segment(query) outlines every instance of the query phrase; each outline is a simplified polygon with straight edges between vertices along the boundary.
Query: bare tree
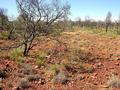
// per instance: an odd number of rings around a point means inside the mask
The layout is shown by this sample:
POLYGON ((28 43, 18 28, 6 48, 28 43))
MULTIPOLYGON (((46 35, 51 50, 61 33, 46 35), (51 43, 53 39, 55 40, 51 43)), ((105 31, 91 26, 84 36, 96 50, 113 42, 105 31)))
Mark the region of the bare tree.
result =
POLYGON ((106 26, 106 32, 107 32, 109 27, 111 24, 111 19, 112 15, 111 12, 108 12, 105 20, 106 26))
POLYGON ((6 14, 7 10, 3 8, 0 8, 0 27, 4 28, 8 20, 8 18, 6 14))
POLYGON ((117 30, 119 30, 120 24, 120 14, 117 21, 116 20, 117 30))
POLYGON ((24 30, 22 32, 23 38, 24 36, 23 40, 24 50, 24 55, 27 56, 29 52, 29 51, 33 46, 32 44, 36 36, 40 34, 41 33, 43 33, 48 34, 51 29, 53 29, 53 25, 55 21, 56 22, 63 19, 65 17, 69 14, 70 6, 68 4, 64 4, 58 0, 16 0, 17 6, 19 10, 20 15, 20 19, 21 23, 23 26, 22 26, 24 30))
POLYGON ((15 39, 15 37, 13 33, 14 33, 15 29, 15 25, 14 21, 9 21, 8 24, 8 40, 15 39))

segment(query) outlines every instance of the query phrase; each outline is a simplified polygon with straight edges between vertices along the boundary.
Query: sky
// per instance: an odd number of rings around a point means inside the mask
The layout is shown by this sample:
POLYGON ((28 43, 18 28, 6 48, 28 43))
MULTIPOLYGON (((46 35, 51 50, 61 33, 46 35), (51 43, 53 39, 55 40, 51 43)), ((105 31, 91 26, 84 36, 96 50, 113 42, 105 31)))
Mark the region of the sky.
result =
MULTIPOLYGON (((70 18, 73 20, 77 20, 75 19, 81 18, 83 21, 87 15, 88 16, 93 19, 98 20, 104 20, 108 11, 110 11, 112 14, 112 18, 113 20, 117 19, 120 14, 120 0, 68 0, 68 1, 71 6, 71 13, 70 18)), ((5 8, 9 11, 6 13, 10 16, 12 16, 17 17, 18 15, 18 13, 16 5, 15 0, 0 0, 0 8, 5 8)))

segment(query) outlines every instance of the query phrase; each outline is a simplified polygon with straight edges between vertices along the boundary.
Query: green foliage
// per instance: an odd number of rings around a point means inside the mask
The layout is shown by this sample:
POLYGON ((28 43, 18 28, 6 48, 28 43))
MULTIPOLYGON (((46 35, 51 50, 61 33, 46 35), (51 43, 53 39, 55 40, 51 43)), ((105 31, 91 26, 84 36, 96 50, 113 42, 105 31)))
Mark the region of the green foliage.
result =
POLYGON ((47 55, 47 54, 43 52, 42 53, 38 52, 40 53, 35 53, 34 55, 36 59, 36 64, 37 64, 39 68, 44 65, 44 61, 47 55))
POLYGON ((21 48, 17 48, 17 49, 12 50, 9 54, 10 59, 15 60, 19 63, 24 63, 25 59, 23 55, 23 52, 21 48))
POLYGON ((40 60, 42 59, 38 60, 37 59, 36 63, 39 68, 44 65, 44 60, 40 60))
POLYGON ((56 36, 62 35, 61 34, 62 31, 60 30, 54 30, 52 31, 51 31, 50 35, 55 37, 56 36))
POLYGON ((54 65, 50 65, 47 70, 47 73, 49 73, 53 75, 54 75, 59 71, 60 65, 56 64, 52 64, 54 65))
POLYGON ((117 30, 117 34, 120 35, 120 30, 117 30))
POLYGON ((2 39, 6 39, 4 40, 8 39, 8 32, 0 32, 0 38, 2 39))
POLYGON ((113 37, 111 38, 115 38, 120 34, 115 30, 108 30, 108 32, 104 31, 106 30, 94 29, 89 29, 91 28, 87 29, 89 28, 86 29, 85 27, 85 31, 86 31, 93 34, 98 34, 104 36, 113 37))
POLYGON ((46 59, 44 58, 48 55, 44 52, 38 52, 36 53, 35 51, 34 56, 37 60, 41 59, 40 60, 46 59))

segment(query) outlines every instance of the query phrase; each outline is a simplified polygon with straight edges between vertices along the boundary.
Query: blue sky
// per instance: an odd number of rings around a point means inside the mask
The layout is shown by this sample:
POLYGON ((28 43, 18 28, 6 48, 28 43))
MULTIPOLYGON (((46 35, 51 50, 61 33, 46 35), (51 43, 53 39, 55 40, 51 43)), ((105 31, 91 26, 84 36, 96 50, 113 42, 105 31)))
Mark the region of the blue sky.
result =
MULTIPOLYGON (((71 5, 71 14, 70 18, 75 20, 76 18, 81 17, 83 19, 87 16, 89 16, 94 19, 99 20, 104 20, 107 13, 109 11, 111 12, 113 16, 113 20, 115 19, 119 16, 120 12, 120 0, 68 0, 68 1, 71 5)), ((17 12, 15 0, 0 0, 0 7, 8 9, 8 13, 6 13, 10 16, 17 16, 18 14, 17 12)))

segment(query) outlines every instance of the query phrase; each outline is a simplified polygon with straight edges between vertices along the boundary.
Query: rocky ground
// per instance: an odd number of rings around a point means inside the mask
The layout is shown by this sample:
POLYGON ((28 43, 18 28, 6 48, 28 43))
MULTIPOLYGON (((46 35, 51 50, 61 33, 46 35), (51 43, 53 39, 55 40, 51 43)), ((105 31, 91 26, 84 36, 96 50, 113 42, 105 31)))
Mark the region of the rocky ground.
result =
MULTIPOLYGON (((35 41, 34 44, 35 45, 30 52, 30 56, 26 57, 24 63, 21 63, 15 60, 11 60, 10 56, 9 55, 10 51, 1 51, 0 54, 0 87, 4 90, 120 90, 120 79, 119 81, 120 75, 120 39, 119 37, 115 38, 97 35, 98 34, 91 34, 84 31, 78 31, 74 32, 65 32, 60 36, 50 38, 46 37, 40 38, 35 41), (44 60, 44 64, 40 62, 40 68, 36 62, 36 58, 34 57, 37 57, 36 53, 40 52, 38 53, 44 52, 45 56, 44 60), (47 53, 46 55, 45 53, 46 51, 47 53), (55 40, 57 39, 58 41, 55 40)), ((0 46, 6 46, 11 44, 14 42, 8 41, 10 42, 5 42, 5 40, 1 40, 0 42, 0 46)))

